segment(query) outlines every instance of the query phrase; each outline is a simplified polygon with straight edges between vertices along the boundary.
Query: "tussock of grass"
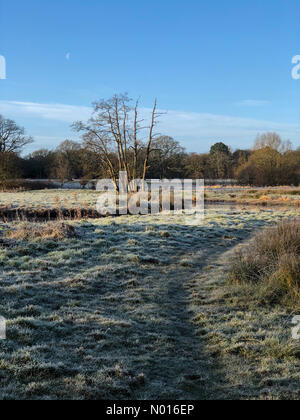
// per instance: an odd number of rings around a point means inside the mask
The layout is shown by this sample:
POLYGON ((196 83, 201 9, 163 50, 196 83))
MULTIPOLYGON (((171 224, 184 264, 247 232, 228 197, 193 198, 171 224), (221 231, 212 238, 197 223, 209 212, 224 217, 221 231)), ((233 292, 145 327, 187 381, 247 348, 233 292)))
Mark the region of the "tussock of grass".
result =
POLYGON ((76 237, 76 231, 74 227, 70 225, 60 222, 48 222, 50 223, 36 224, 28 223, 24 223, 19 225, 15 228, 7 232, 7 236, 11 239, 18 240, 23 240, 46 239, 52 239, 61 240, 76 237))
POLYGON ((255 296, 266 302, 275 304, 280 303, 286 304, 290 306, 299 306, 300 290, 300 220, 280 222, 276 227, 268 228, 257 234, 247 246, 235 256, 230 267, 229 280, 231 283, 244 285, 251 284, 255 286, 255 296))

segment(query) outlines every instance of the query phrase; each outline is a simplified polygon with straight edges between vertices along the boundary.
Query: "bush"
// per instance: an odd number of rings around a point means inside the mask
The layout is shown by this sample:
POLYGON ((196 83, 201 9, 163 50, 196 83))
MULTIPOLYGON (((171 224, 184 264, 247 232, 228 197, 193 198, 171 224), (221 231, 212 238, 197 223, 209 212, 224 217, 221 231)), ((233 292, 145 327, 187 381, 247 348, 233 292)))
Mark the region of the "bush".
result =
POLYGON ((265 229, 256 235, 248 245, 234 257, 231 263, 229 273, 229 282, 234 284, 243 285, 254 285, 255 296, 264 302, 273 304, 282 303, 294 306, 300 304, 300 220, 282 222, 275 227, 265 229))
POLYGON ((8 180, 6 181, 0 180, 0 192, 4 192, 25 191, 37 190, 50 189, 54 189, 57 188, 50 183, 52 182, 46 182, 48 183, 36 181, 18 180, 8 180))
POLYGON ((10 239, 19 240, 51 239, 60 240, 69 238, 73 238, 77 236, 75 228, 73 226, 63 223, 59 222, 37 223, 30 223, 29 222, 22 224, 18 225, 15 229, 8 231, 7 235, 10 239))

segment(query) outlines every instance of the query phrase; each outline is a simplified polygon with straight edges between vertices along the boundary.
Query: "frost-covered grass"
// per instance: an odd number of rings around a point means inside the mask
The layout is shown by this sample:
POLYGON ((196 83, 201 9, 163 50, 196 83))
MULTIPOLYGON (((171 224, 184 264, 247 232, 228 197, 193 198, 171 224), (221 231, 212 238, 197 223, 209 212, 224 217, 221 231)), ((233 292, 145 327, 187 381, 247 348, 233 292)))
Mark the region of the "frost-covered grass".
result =
POLYGON ((284 221, 279 223, 275 226, 266 228, 257 233, 249 243, 243 247, 243 250, 232 259, 229 275, 229 281, 234 284, 248 287, 252 285, 252 292, 249 298, 253 298, 269 304, 276 304, 280 303, 293 309, 300 311, 300 220, 296 219, 291 221, 284 221))
POLYGON ((36 208, 57 208, 61 207, 66 208, 78 208, 91 207, 95 208, 100 193, 94 190, 62 190, 64 189, 57 190, 41 190, 35 191, 13 192, 0 192, 0 207, 25 208, 29 209, 36 208))
MULTIPOLYGON (((15 208, 21 209, 60 208, 72 209, 77 208, 89 208, 96 209, 97 200, 102 193, 92 190, 73 190, 60 189, 56 190, 45 190, 17 192, 0 192, 0 207, 15 208)), ((207 202, 218 202, 233 203, 245 205, 247 204, 260 205, 300 206, 300 188, 283 187, 269 188, 257 188, 233 187, 206 187, 205 192, 207 202)))
POLYGON ((0 314, 8 320, 6 341, 0 341, 0 399, 135 399, 278 398, 299 397, 299 363, 290 334, 290 314, 286 308, 249 307, 238 298, 238 292, 226 288, 224 265, 235 246, 250 237, 255 230, 286 217, 295 217, 296 210, 247 209, 220 206, 207 211, 205 221, 199 226, 188 226, 180 215, 128 216, 68 223, 75 228, 76 236, 69 238, 33 237, 9 238, 8 232, 20 227, 20 223, 0 224, 0 314))

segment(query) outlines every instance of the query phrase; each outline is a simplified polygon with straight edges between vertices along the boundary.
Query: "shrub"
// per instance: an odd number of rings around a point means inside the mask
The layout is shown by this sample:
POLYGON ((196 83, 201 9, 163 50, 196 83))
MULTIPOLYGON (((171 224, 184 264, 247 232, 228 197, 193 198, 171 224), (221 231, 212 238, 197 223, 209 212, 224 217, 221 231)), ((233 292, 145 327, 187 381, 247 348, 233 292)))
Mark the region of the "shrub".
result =
POLYGON ((267 202, 271 200, 271 197, 267 195, 263 195, 260 197, 260 201, 265 202, 267 202))
POLYGON ((254 285, 255 296, 264 302, 273 303, 283 303, 294 306, 300 304, 300 220, 282 222, 275 227, 265 229, 254 237, 247 246, 234 257, 231 263, 229 273, 229 282, 241 285, 254 285))
POLYGON ((7 235, 10 239, 19 240, 49 239, 64 240, 62 239, 72 238, 77 236, 75 228, 73 226, 60 222, 36 223, 31 223, 27 222, 19 225, 14 229, 8 231, 7 235))
POLYGON ((20 180, 8 180, 4 181, 0 179, 0 192, 21 191, 41 190, 46 189, 55 189, 56 187, 49 182, 45 183, 45 182, 34 181, 20 180))

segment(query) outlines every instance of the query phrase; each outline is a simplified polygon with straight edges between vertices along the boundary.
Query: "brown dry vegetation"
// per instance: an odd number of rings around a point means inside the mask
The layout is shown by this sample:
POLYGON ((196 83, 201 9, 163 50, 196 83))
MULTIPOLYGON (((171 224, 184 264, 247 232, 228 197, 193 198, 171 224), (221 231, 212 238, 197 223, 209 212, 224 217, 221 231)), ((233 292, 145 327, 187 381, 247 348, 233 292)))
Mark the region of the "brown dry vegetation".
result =
POLYGON ((56 188, 50 182, 44 183, 46 182, 41 182, 37 180, 33 181, 29 181, 21 179, 22 180, 9 180, 5 181, 1 180, 0 183, 0 191, 3 192, 10 192, 29 191, 33 191, 47 189, 52 189, 56 188))
POLYGON ((284 186, 271 188, 261 188, 253 189, 246 187, 237 186, 228 188, 216 186, 218 187, 206 187, 205 192, 205 199, 206 203, 231 203, 245 205, 269 206, 288 207, 300 207, 300 189, 284 186))
POLYGON ((60 240, 77 237, 76 229, 71 225, 60 222, 50 223, 44 223, 40 224, 26 223, 20 224, 12 229, 8 230, 7 235, 8 238, 16 240, 32 240, 41 238, 42 239, 53 239, 60 240))
POLYGON ((229 279, 232 283, 239 284, 251 284, 255 285, 255 296, 266 302, 274 304, 281 303, 291 306, 299 306, 300 290, 300 220, 298 220, 280 222, 277 226, 265 229, 257 234, 249 244, 234 257, 230 270, 229 279))

